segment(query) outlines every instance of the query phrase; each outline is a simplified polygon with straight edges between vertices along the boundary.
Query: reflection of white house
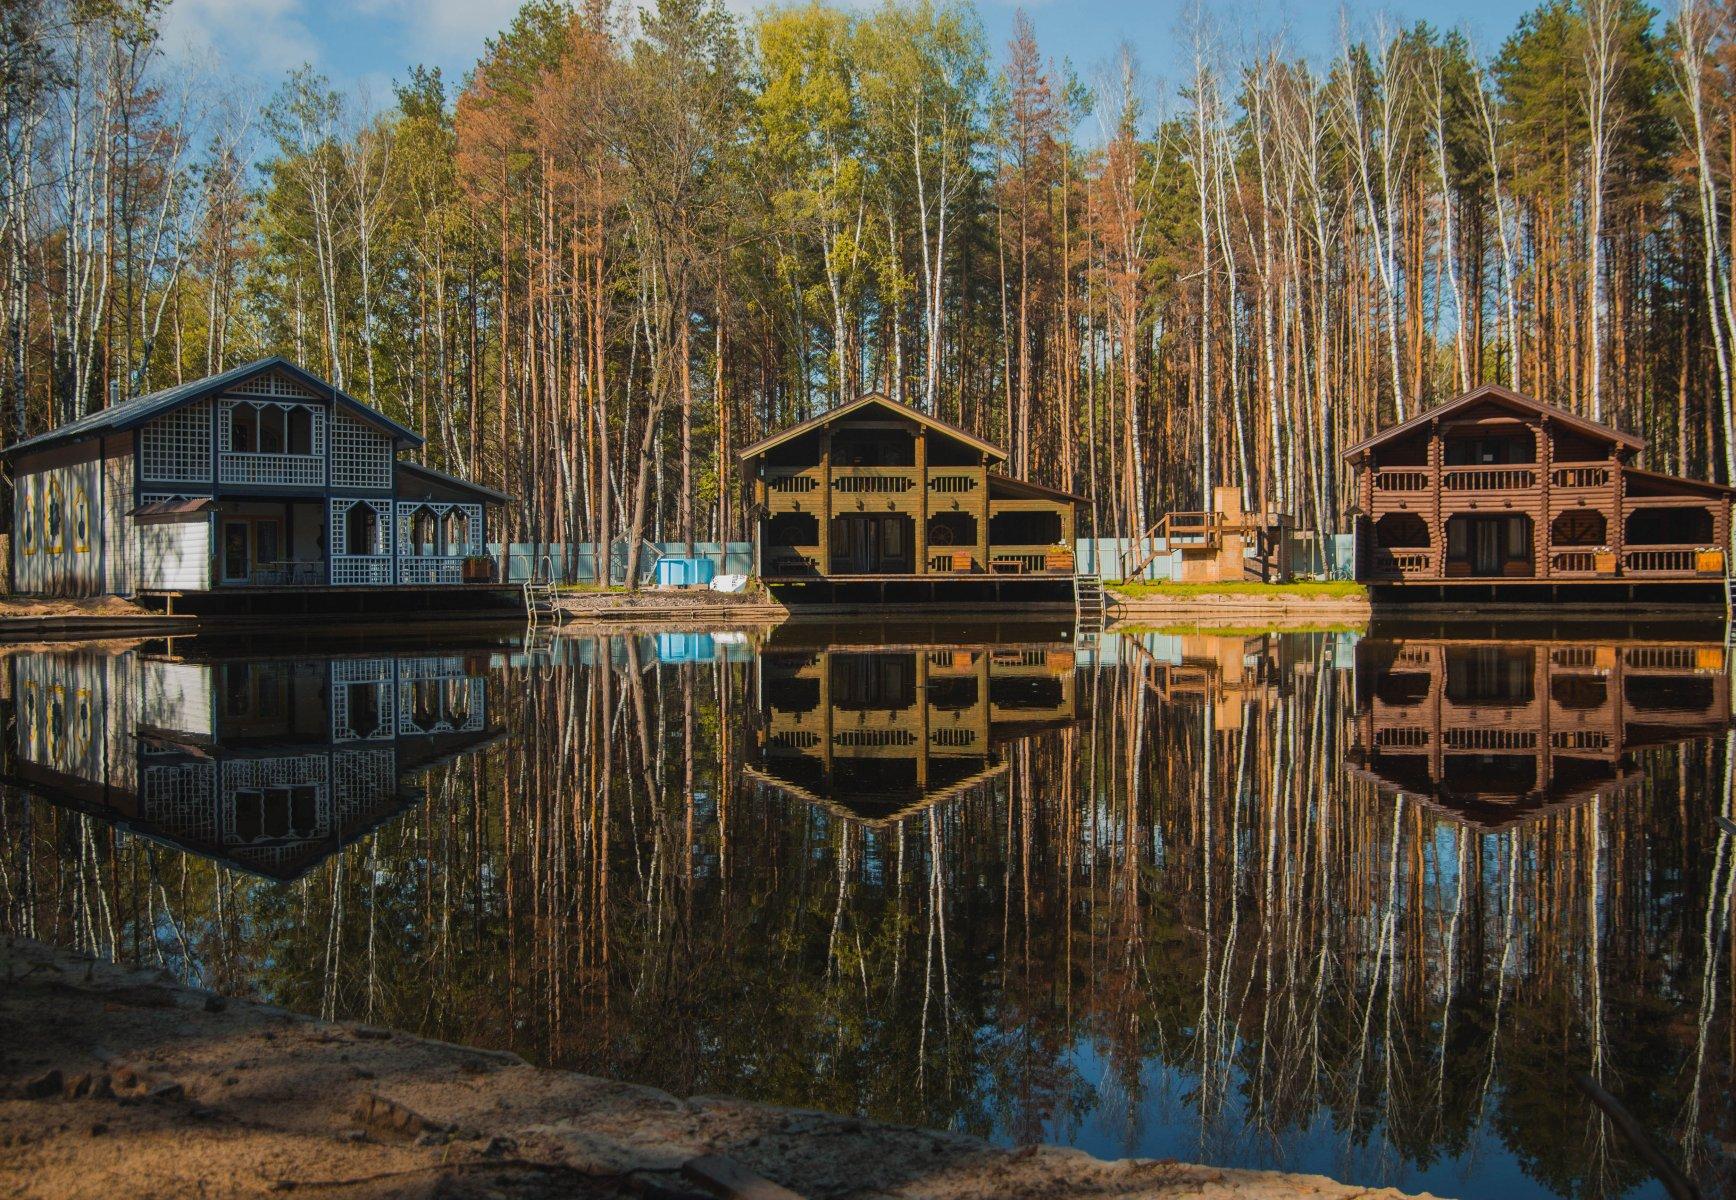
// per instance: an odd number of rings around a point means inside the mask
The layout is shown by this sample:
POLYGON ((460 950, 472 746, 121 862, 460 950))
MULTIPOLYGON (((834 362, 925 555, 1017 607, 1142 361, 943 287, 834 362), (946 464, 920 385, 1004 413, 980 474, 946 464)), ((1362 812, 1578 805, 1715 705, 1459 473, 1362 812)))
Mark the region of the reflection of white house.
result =
POLYGON ((12 566, 15 591, 69 595, 200 592, 227 588, 357 586, 424 586, 465 582, 465 561, 486 555, 488 506, 510 501, 501 493, 397 458, 399 450, 421 446, 422 437, 282 358, 272 357, 107 408, 0 451, 13 473, 12 566))
POLYGON ((130 654, 112 656, 82 651, 18 655, 11 662, 16 735, 9 781, 55 803, 77 808, 174 845, 274 879, 292 879, 420 797, 404 777, 483 745, 495 735, 487 724, 484 680, 456 656, 201 662, 130 654))

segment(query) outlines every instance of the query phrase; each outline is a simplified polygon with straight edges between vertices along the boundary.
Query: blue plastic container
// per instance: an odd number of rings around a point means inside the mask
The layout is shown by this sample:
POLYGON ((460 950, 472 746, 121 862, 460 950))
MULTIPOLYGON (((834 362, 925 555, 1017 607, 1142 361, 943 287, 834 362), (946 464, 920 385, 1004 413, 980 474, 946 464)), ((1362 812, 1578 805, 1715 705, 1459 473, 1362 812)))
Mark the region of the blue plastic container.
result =
POLYGON ((690 560, 680 556, 665 556, 656 561, 655 578, 658 587, 677 587, 686 586, 690 581, 690 560))

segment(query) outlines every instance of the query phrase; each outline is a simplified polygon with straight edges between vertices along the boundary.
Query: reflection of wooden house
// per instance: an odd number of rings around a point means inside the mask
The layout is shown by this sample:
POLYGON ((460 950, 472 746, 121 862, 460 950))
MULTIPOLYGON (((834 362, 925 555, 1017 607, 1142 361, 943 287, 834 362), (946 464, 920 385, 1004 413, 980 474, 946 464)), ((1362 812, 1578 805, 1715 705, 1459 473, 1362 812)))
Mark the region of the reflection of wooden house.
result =
POLYGON ((1145 685, 1165 703, 1185 705, 1212 704, 1213 727, 1220 732, 1242 729, 1247 706, 1259 708, 1278 695, 1282 677, 1277 658, 1282 642, 1272 636, 1201 632, 1184 634, 1124 635, 1120 642, 1131 651, 1145 685), (1163 642, 1156 655, 1150 643, 1163 642))
POLYGON ((499 733, 487 724, 484 680, 459 658, 435 657, 196 661, 139 653, 111 656, 81 651, 16 655, 11 664, 16 736, 7 781, 32 794, 194 853, 269 878, 289 881, 420 798, 406 777, 479 747, 499 733))
POLYGON ((1500 827, 1554 806, 1585 800, 1603 789, 1636 780, 1630 757, 1637 750, 1705 736, 1727 729, 1731 718, 1730 668, 1723 644, 1465 642, 1367 639, 1357 648, 1354 770, 1385 788, 1429 800, 1476 826, 1500 827))
POLYGON ((1062 646, 972 646, 863 651, 765 652, 759 660, 759 727, 752 775, 766 783, 869 824, 892 822, 949 798, 1006 770, 1004 743, 1074 723, 1078 716, 1078 694, 1073 652, 1062 646))
POLYGON ((1475 390, 1353 446, 1345 454, 1357 473, 1356 578, 1370 583, 1431 585, 1531 581, 1559 584, 1716 582, 1724 577, 1732 488, 1640 470, 1633 462, 1645 445, 1640 439, 1492 384, 1475 390))
POLYGON ((867 396, 761 440, 740 452, 759 516, 754 533, 759 574, 770 583, 830 579, 893 581, 920 578, 933 581, 964 580, 974 577, 1072 577, 1080 496, 999 474, 993 468, 1007 457, 1003 450, 960 429, 881 396, 867 396))

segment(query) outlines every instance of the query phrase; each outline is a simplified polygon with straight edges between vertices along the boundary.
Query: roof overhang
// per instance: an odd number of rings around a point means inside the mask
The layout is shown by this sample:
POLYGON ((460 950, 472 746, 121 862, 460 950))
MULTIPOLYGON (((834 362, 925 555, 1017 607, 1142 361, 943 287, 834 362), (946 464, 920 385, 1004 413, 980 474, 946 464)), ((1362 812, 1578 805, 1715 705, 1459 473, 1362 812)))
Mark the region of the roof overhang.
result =
POLYGON ((1557 406, 1539 401, 1497 384, 1485 384, 1358 442, 1341 453, 1344 459, 1355 459, 1377 446, 1410 435, 1477 403, 1492 402, 1510 407, 1519 413, 1539 416, 1597 438, 1608 440, 1638 452, 1646 446, 1644 439, 1585 418, 1557 406))
POLYGON ((1075 493, 1026 480, 1021 480, 990 471, 987 478, 992 492, 996 489, 1011 493, 1013 497, 1050 500, 1084 506, 1091 504, 1087 498, 1075 493))
POLYGON ((880 406, 897 417, 909 420, 963 442, 997 461, 1003 460, 1008 456, 1005 450, 958 427, 878 394, 871 394, 835 407, 805 421, 762 439, 738 451, 738 459, 743 461, 757 457, 776 447, 873 406, 880 406))
POLYGON ((397 461, 394 466, 399 473, 423 479, 439 486, 470 494, 485 503, 508 505, 515 503, 516 499, 508 494, 449 473, 409 461, 397 461))
POLYGON ((20 455, 106 434, 131 431, 172 410, 221 394, 267 372, 277 371, 288 375, 317 396, 328 398, 332 403, 387 434, 397 445, 416 447, 424 443, 423 437, 282 356, 273 355, 197 380, 140 396, 95 412, 0 450, 0 461, 11 461, 20 455))

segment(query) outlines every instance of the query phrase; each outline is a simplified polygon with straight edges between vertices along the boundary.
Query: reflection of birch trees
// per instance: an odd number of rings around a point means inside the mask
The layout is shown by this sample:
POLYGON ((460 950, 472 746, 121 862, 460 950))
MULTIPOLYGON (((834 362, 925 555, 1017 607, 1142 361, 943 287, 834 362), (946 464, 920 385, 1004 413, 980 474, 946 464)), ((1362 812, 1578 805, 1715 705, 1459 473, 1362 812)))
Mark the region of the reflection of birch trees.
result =
POLYGON ((1301 1136, 1334 1138, 1336 1169, 1353 1178, 1401 1177, 1412 1165, 1509 1153, 1547 1187, 1580 1194, 1619 1195, 1646 1172, 1570 1082, 1589 1073, 1710 1188, 1723 1168, 1710 1147, 1733 1124, 1730 924, 1736 853, 1712 817, 1731 808, 1728 743, 1643 752, 1647 784, 1492 834, 1349 779, 1341 767, 1350 694, 1322 636, 1290 635, 1194 646, 1182 669, 1131 651, 1079 682, 1088 715, 1078 726, 1001 746, 1009 771, 893 827, 862 826, 741 779, 761 729, 748 663, 661 664, 634 639, 561 643, 562 662, 512 663, 491 678, 491 712, 513 736, 427 776, 427 801, 283 889, 126 837, 102 822, 11 794, 0 807, 0 894, 6 930, 157 964, 229 991, 257 990, 297 1008, 394 1024, 688 1092, 716 1091, 1035 1139, 1070 1138, 1088 1123, 1136 1150, 1153 1128, 1182 1126, 1211 1160, 1283 1163, 1301 1136))

